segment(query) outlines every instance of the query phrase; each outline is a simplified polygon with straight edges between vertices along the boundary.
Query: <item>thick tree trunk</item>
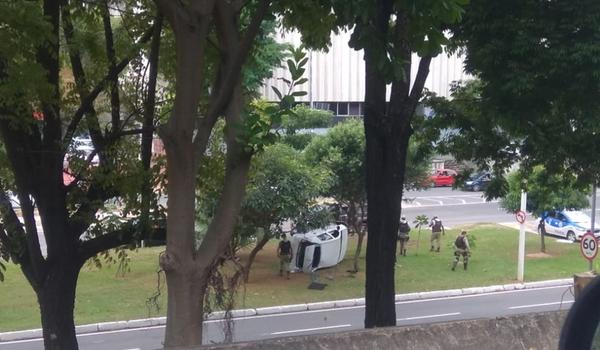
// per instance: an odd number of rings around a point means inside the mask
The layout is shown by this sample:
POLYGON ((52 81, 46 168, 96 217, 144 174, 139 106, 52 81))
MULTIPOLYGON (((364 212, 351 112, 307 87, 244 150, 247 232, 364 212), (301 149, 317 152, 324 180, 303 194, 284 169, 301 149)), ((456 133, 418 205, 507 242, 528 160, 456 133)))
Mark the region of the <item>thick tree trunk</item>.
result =
MULTIPOLYGON (((366 179, 368 210, 368 237, 366 257, 365 310, 365 327, 370 328, 396 325, 395 301, 395 274, 396 234, 399 222, 401 197, 408 138, 397 127, 402 124, 397 119, 404 116, 391 115, 386 107, 386 80, 380 71, 378 64, 378 47, 365 49, 366 78, 365 111, 364 121, 366 141, 366 164, 367 174, 366 179)), ((378 9, 374 23, 383 38, 389 27, 389 1, 378 1, 378 9)))
POLYGON ((395 54, 390 64, 402 66, 403 77, 392 80, 389 106, 386 106, 386 79, 381 71, 380 58, 387 54, 383 46, 375 44, 365 47, 366 84, 365 93, 365 115, 364 119, 366 140, 367 195, 369 212, 368 225, 368 238, 366 262, 365 328, 388 326, 396 325, 395 302, 395 274, 396 240, 399 222, 409 139, 412 133, 410 122, 422 93, 423 87, 428 74, 431 57, 422 57, 411 91, 410 84, 412 54, 408 34, 408 18, 401 12, 395 12, 393 17, 393 2, 389 0, 378 0, 372 24, 381 40, 393 43, 395 54), (391 27, 389 21, 394 20, 395 26, 391 27))
POLYGON ((40 306, 42 324, 45 350, 78 350, 78 345, 75 330, 74 317, 73 315, 77 280, 81 265, 77 262, 72 260, 62 260, 49 267, 47 277, 43 285, 37 292, 38 301, 40 306))
POLYGON ((365 125, 367 148, 367 184, 369 215, 368 224, 368 238, 366 264, 366 303, 365 328, 375 327, 392 326, 396 324, 395 304, 395 274, 396 234, 398 227, 401 208, 402 187, 409 135, 382 128, 365 121, 365 125))
POLYGON ((271 235, 267 233, 265 233, 261 239, 257 242, 255 246, 250 253, 247 261, 245 265, 244 266, 244 282, 248 284, 250 273, 251 267, 259 251, 262 250, 267 243, 270 239, 271 235))
POLYGON ((196 261, 195 212, 195 194, 196 162, 193 147, 194 122, 201 92, 204 53, 208 22, 204 22, 195 26, 182 28, 173 23, 176 27, 177 66, 176 97, 172 114, 167 125, 158 132, 164 141, 167 158, 168 196, 167 235, 166 252, 161 256, 160 263, 165 272, 168 289, 168 310, 164 345, 166 349, 185 349, 202 344, 203 298, 206 282, 206 264, 201 266, 196 261))
POLYGON ((171 271, 166 274, 168 290, 167 319, 165 342, 164 345, 165 349, 196 349, 202 342, 202 326, 204 311, 204 296, 207 284, 207 277, 193 267, 190 266, 171 271))

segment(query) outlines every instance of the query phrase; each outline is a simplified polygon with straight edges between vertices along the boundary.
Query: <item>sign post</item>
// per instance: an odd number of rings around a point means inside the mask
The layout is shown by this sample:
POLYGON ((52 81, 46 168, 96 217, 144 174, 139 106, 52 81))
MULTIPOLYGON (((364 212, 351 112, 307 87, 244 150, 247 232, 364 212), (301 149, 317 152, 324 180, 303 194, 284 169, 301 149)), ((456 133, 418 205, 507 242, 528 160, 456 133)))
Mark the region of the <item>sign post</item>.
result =
POLYGON ((580 249, 583 257, 587 259, 591 263, 596 256, 598 252, 598 243, 595 237, 592 233, 588 232, 582 236, 580 243, 580 249))
POLYGON ((516 215, 517 220, 520 224, 519 240, 518 251, 518 275, 517 277, 518 281, 522 282, 524 278, 524 269, 525 247, 525 226, 526 214, 525 216, 527 197, 527 193, 523 189, 521 192, 521 198, 520 209, 516 215))
MULTIPOLYGON (((596 207, 596 198, 597 186, 595 180, 594 182, 592 192, 592 203, 591 224, 591 232, 592 236, 595 236, 595 227, 596 207)), ((593 258, 589 260, 589 271, 593 271, 593 258)))

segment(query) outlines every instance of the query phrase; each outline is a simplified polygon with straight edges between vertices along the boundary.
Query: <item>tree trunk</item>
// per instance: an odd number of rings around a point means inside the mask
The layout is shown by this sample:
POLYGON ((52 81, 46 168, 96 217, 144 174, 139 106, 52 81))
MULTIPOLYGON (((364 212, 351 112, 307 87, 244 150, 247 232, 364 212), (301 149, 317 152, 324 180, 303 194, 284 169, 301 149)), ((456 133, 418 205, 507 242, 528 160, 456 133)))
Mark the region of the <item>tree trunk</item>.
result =
POLYGON ((75 332, 74 315, 74 306, 77 280, 81 264, 73 260, 62 260, 49 267, 47 277, 43 285, 37 292, 38 301, 40 306, 41 318, 45 350, 78 350, 78 345, 75 332))
POLYGON ((170 271, 166 275, 168 290, 167 320, 164 349, 195 349, 202 344, 202 327, 204 311, 204 297, 207 285, 207 276, 188 264, 188 267, 170 271))
POLYGON ((151 172, 152 146, 154 131, 153 132, 156 100, 156 91, 160 45, 162 28, 162 15, 157 15, 153 36, 150 47, 149 60, 149 75, 145 99, 144 101, 143 128, 140 149, 142 170, 144 170, 144 179, 141 189, 140 224, 141 232, 140 239, 152 239, 149 234, 151 232, 150 223, 150 212, 152 192, 152 176, 151 172))
POLYGON ((546 225, 542 224, 540 226, 540 238, 541 248, 541 252, 544 253, 546 252, 545 241, 545 237, 546 233, 545 226, 546 225))
POLYGON ((203 78, 205 41, 208 28, 208 20, 197 26, 188 27, 180 23, 185 29, 178 27, 178 23, 172 23, 176 28, 177 67, 176 82, 176 97, 171 117, 166 126, 158 131, 164 142, 167 159, 167 184, 168 196, 167 239, 166 252, 161 256, 160 264, 165 272, 168 289, 168 302, 167 321, 164 345, 166 349, 184 349, 202 345, 203 299, 207 277, 206 264, 200 266, 196 261, 195 214, 195 195, 196 161, 193 146, 194 120, 202 89, 201 85, 203 78))
POLYGON ((244 267, 244 282, 248 284, 250 274, 250 270, 253 263, 259 251, 263 249, 266 244, 271 239, 271 235, 269 233, 265 233, 263 236, 257 243, 250 253, 247 261, 244 267))
POLYGON ((359 230, 357 233, 358 237, 358 240, 354 258, 353 267, 353 272, 355 273, 359 271, 358 262, 360 254, 362 250, 363 241, 365 236, 365 232, 363 230, 359 230))
POLYGON ((354 270, 350 271, 355 273, 359 271, 358 265, 358 261, 362 248, 364 237, 364 231, 362 227, 362 221, 364 214, 363 210, 359 221, 357 214, 356 202, 350 202, 348 210, 348 219, 349 225, 352 229, 358 236, 358 241, 353 261, 353 269, 354 270))

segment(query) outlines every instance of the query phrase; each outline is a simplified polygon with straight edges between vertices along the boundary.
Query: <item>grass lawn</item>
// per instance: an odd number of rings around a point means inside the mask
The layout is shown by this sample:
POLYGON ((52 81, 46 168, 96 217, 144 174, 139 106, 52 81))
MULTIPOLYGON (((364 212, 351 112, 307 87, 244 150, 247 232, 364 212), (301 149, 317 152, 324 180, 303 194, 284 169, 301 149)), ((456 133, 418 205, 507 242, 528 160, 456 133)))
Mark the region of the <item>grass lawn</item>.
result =
MULTIPOLYGON (((464 228, 476 236, 476 242, 467 272, 460 266, 454 273, 450 269, 452 254, 451 246, 457 234, 458 230, 451 230, 444 236, 441 253, 429 253, 429 231, 422 231, 418 255, 416 249, 418 232, 413 229, 408 247, 408 257, 398 257, 396 272, 396 293, 459 288, 515 282, 517 267, 517 245, 518 231, 494 225, 479 225, 464 228)), ((147 307, 146 300, 156 291, 158 254, 163 248, 146 248, 131 253, 131 271, 124 276, 117 276, 115 266, 99 269, 89 266, 85 266, 79 277, 75 314, 77 324, 151 317, 165 314, 166 287, 159 299, 160 311, 152 310, 147 307)), ((257 257, 251 273, 250 282, 239 292, 237 308, 242 308, 301 303, 360 297, 364 296, 364 249, 361 257, 362 271, 356 274, 345 272, 351 268, 356 240, 354 236, 350 242, 346 260, 336 267, 320 272, 320 281, 329 284, 323 291, 307 290, 311 276, 293 273, 290 280, 278 277, 278 263, 275 255, 276 241, 272 241, 257 257)), ((587 261, 580 256, 578 244, 569 244, 558 242, 553 238, 546 238, 548 256, 539 255, 539 237, 528 233, 526 247, 525 280, 530 281, 570 277, 573 273, 587 270, 587 261)), ((34 293, 16 266, 9 264, 5 282, 0 283, 0 332, 40 327, 39 312, 34 293)))

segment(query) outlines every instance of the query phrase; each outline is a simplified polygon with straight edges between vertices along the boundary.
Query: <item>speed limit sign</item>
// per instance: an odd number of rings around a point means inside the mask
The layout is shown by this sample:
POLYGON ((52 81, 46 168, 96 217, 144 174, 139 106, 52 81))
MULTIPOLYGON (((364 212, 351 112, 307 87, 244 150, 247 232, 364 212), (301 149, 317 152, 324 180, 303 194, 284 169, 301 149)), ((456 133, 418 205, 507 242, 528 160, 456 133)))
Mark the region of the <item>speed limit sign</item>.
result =
POLYGON ((595 258, 598 252, 598 243, 595 237, 592 233, 587 233, 582 236, 580 243, 580 247, 582 255, 587 259, 591 261, 595 258))

